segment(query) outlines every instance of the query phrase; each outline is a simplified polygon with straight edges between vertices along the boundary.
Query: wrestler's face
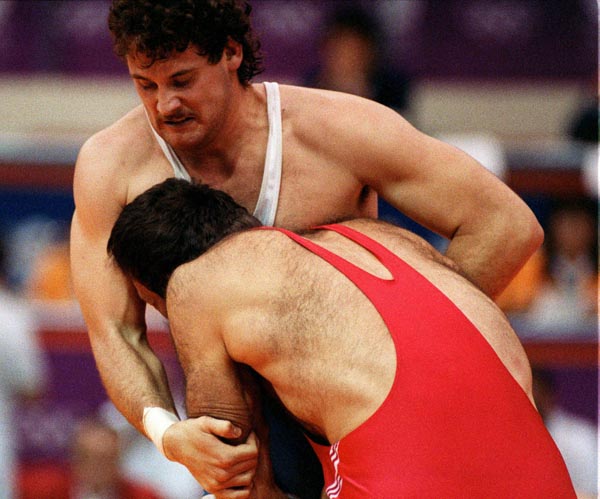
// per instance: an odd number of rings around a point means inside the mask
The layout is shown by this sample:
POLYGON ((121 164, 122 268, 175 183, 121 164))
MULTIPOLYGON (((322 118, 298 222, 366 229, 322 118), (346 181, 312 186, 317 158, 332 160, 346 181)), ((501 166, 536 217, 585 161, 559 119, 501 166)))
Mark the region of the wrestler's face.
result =
POLYGON ((209 64, 207 57, 199 55, 192 45, 182 52, 175 52, 166 59, 156 61, 148 67, 149 59, 139 52, 127 56, 127 62, 130 74, 151 122, 156 131, 175 149, 189 150, 211 144, 223 131, 232 110, 231 98, 234 85, 240 85, 237 75, 237 70, 242 60, 241 47, 233 41, 225 48, 222 58, 215 64, 209 64))
POLYGON ((150 290, 138 281, 137 282, 134 278, 133 283, 135 288, 140 298, 149 305, 150 305, 160 312, 165 318, 168 318, 167 312, 166 301, 157 294, 150 290))

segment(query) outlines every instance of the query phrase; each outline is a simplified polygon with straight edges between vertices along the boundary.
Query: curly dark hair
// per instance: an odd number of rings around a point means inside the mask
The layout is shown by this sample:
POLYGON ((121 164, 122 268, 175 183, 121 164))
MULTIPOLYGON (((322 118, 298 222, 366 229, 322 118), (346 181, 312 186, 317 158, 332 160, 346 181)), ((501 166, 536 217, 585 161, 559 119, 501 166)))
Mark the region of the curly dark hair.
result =
POLYGON ((251 7, 246 1, 238 0, 113 0, 109 13, 108 22, 116 54, 122 58, 133 52, 140 52, 150 59, 150 66, 156 61, 166 59, 175 51, 182 52, 192 45, 196 47, 200 55, 208 57, 209 63, 216 64, 221 58, 226 44, 229 38, 241 44, 243 51, 243 60, 238 70, 239 81, 244 85, 248 85, 251 79, 262 71, 262 55, 260 51, 260 42, 253 32, 250 20, 251 7))

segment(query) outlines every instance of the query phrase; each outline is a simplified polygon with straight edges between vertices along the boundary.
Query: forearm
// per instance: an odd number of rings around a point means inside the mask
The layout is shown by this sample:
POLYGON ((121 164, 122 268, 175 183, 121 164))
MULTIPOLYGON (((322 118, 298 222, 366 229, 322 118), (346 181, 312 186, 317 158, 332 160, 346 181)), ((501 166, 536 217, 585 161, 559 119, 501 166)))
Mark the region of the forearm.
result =
POLYGON ((494 215, 479 219, 477 225, 460 227, 451 239, 445 255, 452 259, 460 268, 463 274, 489 296, 494 298, 502 292, 516 274, 541 244, 543 239, 543 232, 538 222, 528 208, 524 207, 514 212, 494 215))
POLYGON ((125 340, 123 332, 110 334, 105 332, 102 338, 90 331, 90 336, 94 355, 99 373, 108 395, 119 411, 125 416, 128 421, 142 433, 146 433, 143 426, 143 412, 145 407, 160 407, 175 413, 174 403, 169 388, 167 376, 161 363, 149 346, 143 334, 139 333, 134 342, 125 340))

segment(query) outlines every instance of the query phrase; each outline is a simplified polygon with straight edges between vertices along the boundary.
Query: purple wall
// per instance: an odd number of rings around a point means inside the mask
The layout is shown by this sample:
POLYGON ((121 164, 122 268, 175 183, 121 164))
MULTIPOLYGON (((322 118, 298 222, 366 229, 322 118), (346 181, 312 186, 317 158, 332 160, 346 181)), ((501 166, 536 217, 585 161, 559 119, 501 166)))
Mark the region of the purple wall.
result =
MULTIPOLYGON (((363 4, 379 19, 389 42, 387 54, 382 54, 392 65, 404 67, 415 76, 458 79, 517 78, 588 79, 597 74, 597 6, 595 0, 448 0, 442 2, 431 0, 392 1, 362 0, 363 4)), ((59 72, 80 75, 125 75, 125 66, 113 55, 106 22, 109 0, 43 0, 31 1, 3 0, 0 5, 0 72, 19 73, 59 72)), ((254 24, 262 39, 266 65, 265 79, 275 77, 298 81, 314 64, 318 37, 328 12, 341 2, 336 0, 252 0, 254 24)))

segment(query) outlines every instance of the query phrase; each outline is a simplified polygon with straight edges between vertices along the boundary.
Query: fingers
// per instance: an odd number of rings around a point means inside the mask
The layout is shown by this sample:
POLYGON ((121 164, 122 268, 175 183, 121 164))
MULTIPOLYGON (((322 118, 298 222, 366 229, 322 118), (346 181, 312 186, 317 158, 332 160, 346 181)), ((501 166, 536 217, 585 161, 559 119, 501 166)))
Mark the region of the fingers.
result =
POLYGON ((255 476, 255 470, 251 469, 243 473, 231 476, 226 480, 222 481, 218 480, 219 476, 216 472, 204 483, 202 485, 205 490, 214 494, 223 493, 228 490, 240 492, 245 489, 249 490, 252 488, 255 476))
POLYGON ((227 421, 212 418, 203 416, 179 422, 171 426, 165 433, 164 437, 165 449, 172 453, 175 460, 185 465, 206 491, 216 495, 217 499, 243 499, 250 497, 249 492, 252 488, 258 463, 259 443, 255 434, 251 433, 243 444, 235 445, 230 445, 220 440, 220 438, 231 438, 239 428, 227 421))
POLYGON ((232 466, 226 467, 222 464, 211 468, 203 474, 203 481, 199 480, 205 490, 216 495, 217 498, 238 499, 249 497, 249 492, 252 487, 256 472, 257 460, 254 459, 236 463, 232 466))
POLYGON ((216 457, 212 464, 212 471, 209 477, 215 490, 219 490, 234 487, 250 487, 255 475, 258 462, 258 441, 255 435, 251 434, 246 443, 235 446, 220 443, 219 451, 215 453, 216 457))
POLYGON ((202 416, 197 419, 201 427, 202 431, 208 432, 220 437, 228 439, 234 439, 240 437, 242 434, 242 430, 229 421, 214 418, 206 416, 202 416))
MULTIPOLYGON (((213 494, 215 499, 246 499, 250 498, 251 489, 246 489, 239 490, 235 489, 230 489, 217 492, 213 494)), ((211 495, 207 497, 212 497, 211 495)))

